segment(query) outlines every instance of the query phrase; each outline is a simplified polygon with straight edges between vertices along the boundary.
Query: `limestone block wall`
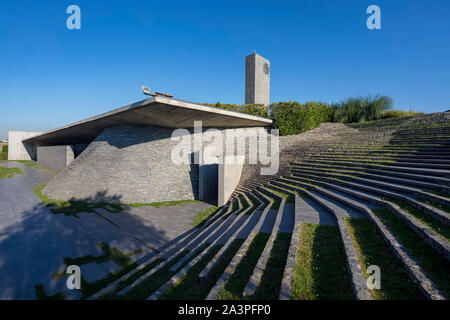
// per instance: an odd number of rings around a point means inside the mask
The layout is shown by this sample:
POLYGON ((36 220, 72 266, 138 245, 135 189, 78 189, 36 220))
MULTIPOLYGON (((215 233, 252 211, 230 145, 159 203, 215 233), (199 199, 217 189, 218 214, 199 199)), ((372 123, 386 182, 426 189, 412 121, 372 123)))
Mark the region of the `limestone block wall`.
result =
POLYGON ((62 146, 37 146, 37 164, 42 167, 49 169, 56 172, 59 172, 66 168, 74 159, 74 146, 60 145, 62 146))
MULTIPOLYGON (((177 141, 171 141, 173 129, 169 128, 152 126, 119 126, 105 129, 68 167, 63 170, 49 182, 43 191, 49 198, 65 200, 73 199, 92 201, 113 201, 127 203, 145 203, 171 200, 198 199, 199 171, 197 164, 186 163, 176 164, 171 161, 171 154, 174 148, 180 143, 182 137, 192 142, 192 152, 185 157, 192 158, 193 154, 199 151, 194 145, 195 135, 191 129, 177 141)), ((233 131, 242 135, 246 134, 246 128, 241 128, 233 131)), ((218 128, 220 132, 227 134, 227 128, 218 128)), ((221 145, 212 140, 208 145, 217 144, 217 150, 221 145)))
POLYGON ((8 131, 8 141, 9 145, 8 150, 8 160, 36 160, 36 152, 37 154, 36 146, 31 144, 25 143, 22 141, 24 140, 40 134, 42 133, 40 132, 13 131, 8 131))

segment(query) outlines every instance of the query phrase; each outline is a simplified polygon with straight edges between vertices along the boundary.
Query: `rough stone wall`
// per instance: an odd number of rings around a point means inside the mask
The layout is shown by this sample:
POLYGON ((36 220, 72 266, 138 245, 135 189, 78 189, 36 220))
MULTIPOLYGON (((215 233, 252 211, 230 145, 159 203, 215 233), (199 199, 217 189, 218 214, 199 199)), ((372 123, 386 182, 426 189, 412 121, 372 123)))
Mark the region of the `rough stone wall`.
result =
POLYGON ((69 146, 62 145, 60 146, 37 146, 37 164, 42 167, 49 169, 56 172, 59 172, 66 168, 74 159, 74 146, 69 146))
MULTIPOLYGON (((180 140, 187 137, 193 146, 195 137, 192 130, 188 130, 186 134, 177 141, 171 141, 173 129, 169 128, 150 126, 122 126, 105 129, 70 165, 51 180, 43 190, 48 197, 55 199, 68 200, 72 199, 101 202, 106 200, 127 203, 146 203, 160 201, 190 199, 196 199, 198 195, 199 172, 198 165, 189 163, 176 165, 171 159, 171 154, 174 147, 180 144, 180 140)), ((247 128, 235 129, 238 134, 245 135, 247 128)), ((216 145, 218 149, 220 144, 213 141, 206 145, 216 145)), ((191 157, 197 150, 193 147, 192 152, 185 157, 191 157)), ((227 128, 218 128, 221 133, 227 133, 227 128)))
POLYGON ((41 132, 36 132, 14 131, 8 131, 8 141, 9 145, 8 149, 8 160, 36 160, 36 146, 26 143, 22 142, 22 140, 41 134, 41 132))

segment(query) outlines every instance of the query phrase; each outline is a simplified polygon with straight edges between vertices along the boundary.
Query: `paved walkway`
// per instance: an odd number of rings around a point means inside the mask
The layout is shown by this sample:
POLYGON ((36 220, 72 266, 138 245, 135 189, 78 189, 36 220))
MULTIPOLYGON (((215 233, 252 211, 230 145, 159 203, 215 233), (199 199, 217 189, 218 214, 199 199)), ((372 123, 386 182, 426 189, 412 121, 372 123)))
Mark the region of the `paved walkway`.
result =
MULTIPOLYGON (((47 171, 41 170, 16 162, 0 162, 0 166, 21 168, 24 172, 9 179, 0 179, 0 299, 36 299, 34 286, 42 284, 49 295, 59 292, 66 289, 66 276, 57 280, 52 279, 52 274, 64 271, 66 267, 63 261, 64 257, 77 258, 90 255, 96 257, 105 254, 97 244, 103 242, 126 253, 140 249, 140 253, 131 258, 137 259, 152 252, 172 239, 192 228, 190 223, 193 216, 211 206, 205 203, 192 203, 188 205, 156 208, 149 206, 129 209, 119 213, 100 212, 101 215, 90 213, 79 213, 79 218, 52 213, 49 208, 42 205, 32 191, 36 185, 47 182, 53 175, 47 171)), ((111 272, 121 268, 110 260, 101 264, 91 263, 80 266, 82 276, 90 281, 99 280, 111 272)), ((68 299, 80 297, 76 291, 66 291, 68 299)))

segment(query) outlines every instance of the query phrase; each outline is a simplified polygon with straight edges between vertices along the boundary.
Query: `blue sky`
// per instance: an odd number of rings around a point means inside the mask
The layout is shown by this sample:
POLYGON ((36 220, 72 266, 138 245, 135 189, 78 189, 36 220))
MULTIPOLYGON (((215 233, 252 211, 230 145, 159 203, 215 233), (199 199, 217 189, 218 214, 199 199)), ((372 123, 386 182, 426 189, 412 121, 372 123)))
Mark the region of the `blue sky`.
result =
POLYGON ((332 102, 348 97, 378 93, 391 96, 397 109, 414 109, 426 112, 450 110, 450 1, 388 0, 365 0, 229 1, 107 1, 57 0, 26 1, 16 0, 0 2, 0 138, 6 137, 8 130, 45 131, 143 99, 139 86, 148 85, 153 90, 168 92, 180 99, 196 102, 213 102, 244 103, 244 57, 254 51, 271 60, 271 101, 297 100, 303 102, 313 100, 332 102), (381 30, 368 30, 366 26, 366 9, 371 3, 381 7, 381 30), (67 30, 66 25, 66 8, 74 3, 81 8, 81 30, 67 30))

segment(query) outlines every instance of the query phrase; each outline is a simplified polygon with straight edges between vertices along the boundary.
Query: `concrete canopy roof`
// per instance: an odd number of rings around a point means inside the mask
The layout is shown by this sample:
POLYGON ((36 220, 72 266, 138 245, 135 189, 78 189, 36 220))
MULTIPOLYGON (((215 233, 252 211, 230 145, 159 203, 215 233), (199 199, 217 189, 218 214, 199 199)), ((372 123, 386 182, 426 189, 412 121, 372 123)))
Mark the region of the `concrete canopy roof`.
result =
POLYGON ((39 145, 47 145, 76 144, 91 143, 106 127, 129 125, 151 125, 175 128, 192 128, 195 121, 202 121, 202 127, 267 127, 272 125, 272 120, 242 113, 222 109, 183 101, 164 97, 157 96, 149 99, 143 100, 63 127, 55 129, 23 141, 39 145))

